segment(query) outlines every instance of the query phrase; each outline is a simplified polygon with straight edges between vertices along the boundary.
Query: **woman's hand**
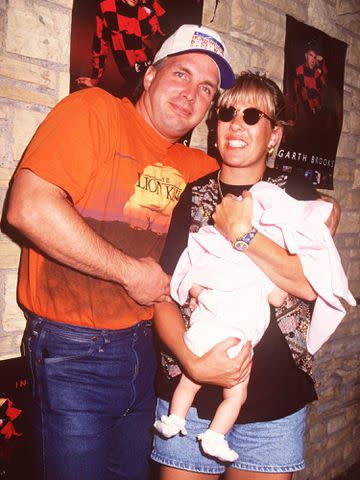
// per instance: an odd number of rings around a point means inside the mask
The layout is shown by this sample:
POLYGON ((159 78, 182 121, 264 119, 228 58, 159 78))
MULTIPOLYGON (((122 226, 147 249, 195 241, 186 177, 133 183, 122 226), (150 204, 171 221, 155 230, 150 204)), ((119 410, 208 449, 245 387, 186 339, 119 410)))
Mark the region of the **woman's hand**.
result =
POLYGON ((239 339, 233 338, 229 338, 216 345, 201 357, 192 360, 188 366, 184 365, 187 373, 195 382, 211 384, 220 386, 224 388, 230 388, 246 380, 250 374, 252 363, 252 350, 250 342, 247 342, 235 358, 229 358, 227 352, 230 348, 235 346, 239 343, 239 339))
POLYGON ((215 227, 228 239, 233 242, 241 235, 248 232, 252 228, 253 208, 253 201, 251 193, 244 190, 241 201, 239 201, 236 196, 229 194, 225 196, 220 204, 216 208, 213 218, 215 223, 215 227))

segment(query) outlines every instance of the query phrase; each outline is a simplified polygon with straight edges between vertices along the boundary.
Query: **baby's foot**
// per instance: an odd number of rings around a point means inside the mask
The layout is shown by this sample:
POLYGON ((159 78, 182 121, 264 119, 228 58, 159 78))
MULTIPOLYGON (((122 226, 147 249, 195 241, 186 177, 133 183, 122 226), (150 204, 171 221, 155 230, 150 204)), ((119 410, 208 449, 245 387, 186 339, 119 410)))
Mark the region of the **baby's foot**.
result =
POLYGON ((234 450, 230 449, 227 441, 225 440, 224 435, 214 431, 210 429, 200 434, 196 437, 200 440, 202 448, 206 454, 217 458, 222 461, 227 462, 233 462, 238 458, 238 454, 234 450))
POLYGON ((162 434, 165 438, 170 438, 176 435, 180 432, 184 435, 187 435, 187 432, 185 428, 185 419, 181 418, 174 414, 170 414, 169 416, 163 415, 160 420, 155 421, 154 426, 158 432, 162 434))

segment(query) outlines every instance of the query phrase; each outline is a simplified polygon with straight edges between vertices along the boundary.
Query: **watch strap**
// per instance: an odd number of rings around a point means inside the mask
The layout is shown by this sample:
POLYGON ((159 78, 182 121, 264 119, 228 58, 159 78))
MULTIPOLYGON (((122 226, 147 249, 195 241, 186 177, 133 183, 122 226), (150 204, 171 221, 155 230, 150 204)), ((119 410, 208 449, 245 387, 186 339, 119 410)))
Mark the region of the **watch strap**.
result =
POLYGON ((254 227, 252 227, 249 231, 237 238, 235 240, 233 243, 233 247, 238 251, 243 252, 247 249, 249 245, 258 232, 258 230, 254 227))

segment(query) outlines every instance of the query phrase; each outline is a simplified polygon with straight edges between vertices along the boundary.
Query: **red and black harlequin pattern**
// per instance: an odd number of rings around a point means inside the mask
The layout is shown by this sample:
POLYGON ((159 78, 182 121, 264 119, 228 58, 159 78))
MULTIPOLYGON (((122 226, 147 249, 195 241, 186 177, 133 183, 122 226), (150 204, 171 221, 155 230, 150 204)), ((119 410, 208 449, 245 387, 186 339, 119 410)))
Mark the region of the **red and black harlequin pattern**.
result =
POLYGON ((96 16, 96 29, 93 41, 93 65, 92 78, 99 79, 103 76, 106 57, 110 46, 119 70, 122 71, 133 67, 137 64, 143 64, 152 59, 151 51, 149 47, 145 45, 144 40, 155 34, 163 35, 159 23, 159 18, 165 14, 165 10, 161 5, 159 0, 140 0, 136 7, 132 7, 120 0, 99 0, 96 16))
POLYGON ((301 97, 302 100, 313 113, 315 113, 321 105, 320 100, 320 92, 326 82, 327 68, 323 60, 320 65, 313 69, 308 68, 306 64, 301 65, 296 69, 295 86, 295 91, 300 99, 301 97))

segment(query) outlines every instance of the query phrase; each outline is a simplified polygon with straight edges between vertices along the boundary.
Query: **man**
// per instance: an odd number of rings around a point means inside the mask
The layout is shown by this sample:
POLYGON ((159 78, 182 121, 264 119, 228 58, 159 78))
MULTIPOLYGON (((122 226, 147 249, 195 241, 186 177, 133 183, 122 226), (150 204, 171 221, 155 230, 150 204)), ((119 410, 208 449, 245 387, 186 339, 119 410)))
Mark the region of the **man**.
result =
POLYGON ((158 0, 147 1, 131 0, 108 0, 98 2, 96 17, 96 29, 94 34, 92 52, 92 62, 93 68, 91 77, 79 77, 76 81, 79 86, 88 87, 97 86, 103 75, 109 46, 120 73, 125 81, 124 92, 131 92, 133 86, 151 63, 154 53, 154 49, 162 40, 163 33, 158 20, 166 13, 158 0))
POLYGON ((315 116, 321 111, 321 92, 326 83, 327 69, 324 58, 320 55, 318 46, 315 41, 310 41, 305 46, 305 62, 296 68, 295 79, 295 105, 298 118, 302 111, 306 121, 312 123, 319 120, 315 116))
MULTIPOLYGON (((128 99, 120 100, 95 87, 69 95, 53 109, 35 134, 15 175, 9 198, 8 221, 26 237, 29 242, 23 248, 19 275, 18 298, 28 320, 24 343, 32 380, 33 400, 32 413, 37 479, 65 480, 80 479, 147 479, 155 398, 153 390, 155 363, 150 324, 154 304, 169 299, 169 279, 157 263, 173 209, 186 183, 216 168, 215 161, 202 152, 176 144, 177 140, 199 123, 207 112, 219 86, 226 88, 232 85, 234 77, 225 46, 217 33, 204 27, 184 25, 165 41, 144 76, 144 92, 134 108, 128 99)), ((222 352, 216 351, 216 359, 220 356, 224 367, 223 381, 241 376, 246 352, 231 360, 227 357, 225 345, 222 352)))

